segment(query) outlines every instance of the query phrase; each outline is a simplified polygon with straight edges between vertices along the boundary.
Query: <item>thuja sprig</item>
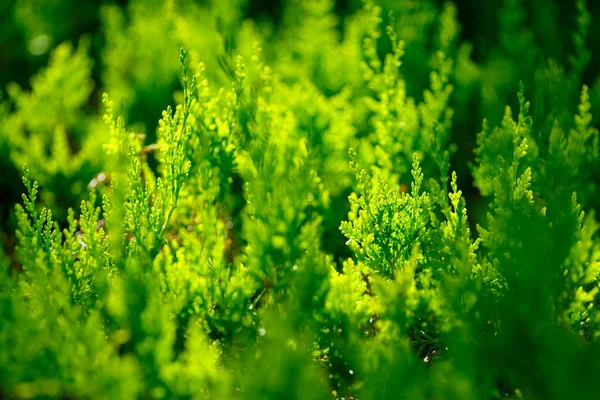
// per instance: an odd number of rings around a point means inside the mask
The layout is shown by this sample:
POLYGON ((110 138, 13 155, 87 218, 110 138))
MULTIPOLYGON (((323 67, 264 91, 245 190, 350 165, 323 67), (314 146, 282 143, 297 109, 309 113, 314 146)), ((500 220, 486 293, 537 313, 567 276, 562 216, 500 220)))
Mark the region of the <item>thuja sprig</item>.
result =
POLYGON ((52 252, 52 247, 59 233, 56 225, 52 220, 52 211, 44 207, 38 214, 36 207, 36 202, 39 190, 39 186, 37 181, 31 181, 29 169, 26 164, 23 168, 23 176, 22 180, 27 190, 27 194, 23 194, 22 198, 25 208, 18 204, 16 206, 16 210, 19 228, 17 232, 17 238, 19 239, 20 255, 23 261, 24 266, 29 267, 33 267, 37 264, 35 261, 41 251, 49 264, 52 252))
POLYGON ((348 239, 348 244, 359 260, 369 267, 385 276, 393 277, 397 268, 409 258, 413 247, 421 243, 429 225, 430 213, 432 202, 430 195, 421 191, 421 186, 423 182, 423 175, 418 158, 413 155, 412 174, 414 180, 411 186, 410 194, 399 190, 397 186, 392 186, 387 183, 379 176, 371 177, 363 170, 359 171, 354 163, 351 163, 356 175, 358 191, 350 195, 351 212, 349 214, 349 221, 343 221, 340 227, 342 232, 348 239))
POLYGON ((591 20, 590 12, 587 9, 585 0, 578 0, 576 3, 576 29, 572 34, 572 38, 574 46, 574 52, 568 56, 568 61, 572 68, 571 74, 569 78, 573 86, 572 88, 576 90, 576 88, 580 83, 583 71, 591 58, 591 53, 586 47, 586 40, 591 20))
MULTIPOLYGON (((189 172, 191 164, 186 155, 191 132, 187 124, 189 116, 192 99, 188 82, 187 57, 185 50, 181 48, 179 57, 183 70, 183 98, 182 112, 179 108, 174 115, 170 106, 163 113, 163 118, 159 123, 159 128, 163 134, 166 145, 162 161, 165 165, 164 181, 167 182, 166 193, 163 194, 163 200, 169 199, 165 218, 157 238, 161 243, 163 239, 173 214, 176 208, 182 186, 185 178, 189 172)), ((195 76, 192 80, 191 89, 195 92, 195 76)), ((162 188, 162 180, 159 179, 158 185, 162 188)))

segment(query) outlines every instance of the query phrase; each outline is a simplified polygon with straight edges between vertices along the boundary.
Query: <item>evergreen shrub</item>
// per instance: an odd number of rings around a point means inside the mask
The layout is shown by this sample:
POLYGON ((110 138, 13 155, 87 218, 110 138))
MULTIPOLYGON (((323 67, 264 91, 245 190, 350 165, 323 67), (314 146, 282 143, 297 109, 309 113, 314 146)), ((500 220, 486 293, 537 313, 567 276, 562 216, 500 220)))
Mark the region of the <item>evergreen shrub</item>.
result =
POLYGON ((600 226, 598 221, 600 80, 594 35, 600 9, 581 0, 572 3, 511 0, 481 3, 480 15, 470 15, 467 1, 404 0, 166 1, 75 2, 14 0, 2 32, 11 33, 17 47, 9 50, 0 41, 0 52, 15 62, 0 98, 0 230, 0 398, 380 399, 597 398, 600 393, 600 226), (47 63, 32 76, 18 65, 35 66, 47 63), (71 21, 79 17, 91 25, 85 29, 71 21))

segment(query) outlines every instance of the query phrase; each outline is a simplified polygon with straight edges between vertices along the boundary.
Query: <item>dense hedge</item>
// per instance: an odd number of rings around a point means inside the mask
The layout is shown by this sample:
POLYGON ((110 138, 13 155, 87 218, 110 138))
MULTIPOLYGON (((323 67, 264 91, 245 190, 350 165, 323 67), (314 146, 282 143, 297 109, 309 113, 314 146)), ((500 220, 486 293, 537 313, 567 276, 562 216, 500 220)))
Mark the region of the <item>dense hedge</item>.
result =
POLYGON ((598 3, 518 0, 481 3, 422 0, 149 1, 108 2, 13 0, 1 5, 0 53, 7 62, 0 65, 0 235, 0 398, 303 398, 366 399, 595 398, 599 395, 600 345, 600 238, 598 233, 600 81, 598 3))

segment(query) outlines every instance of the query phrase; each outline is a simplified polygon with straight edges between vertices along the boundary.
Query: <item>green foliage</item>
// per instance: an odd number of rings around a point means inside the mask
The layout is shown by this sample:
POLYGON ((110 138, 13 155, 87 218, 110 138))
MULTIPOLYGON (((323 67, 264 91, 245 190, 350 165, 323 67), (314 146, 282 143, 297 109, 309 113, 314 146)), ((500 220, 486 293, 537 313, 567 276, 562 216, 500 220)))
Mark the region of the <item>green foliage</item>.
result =
MULTIPOLYGON (((47 65, 31 78, 30 85, 10 83, 0 101, 0 190, 7 200, 3 202, 0 256, 0 398, 332 398, 336 399, 555 398, 590 398, 598 393, 600 248, 596 215, 600 140, 597 117, 598 83, 588 82, 595 54, 587 44, 595 16, 581 0, 570 7, 574 22, 566 40, 548 27, 560 8, 552 1, 541 17, 527 15, 536 1, 507 0, 473 24, 485 42, 491 37, 481 25, 493 14, 491 46, 464 40, 464 2, 404 1, 347 2, 345 7, 334 1, 283 1, 279 11, 250 18, 257 4, 250 1, 131 1, 125 7, 114 3, 89 6, 100 11, 102 29, 80 39, 75 47, 67 41, 53 48, 47 65), (539 44, 544 33, 557 44, 539 44)), ((68 37, 74 26, 57 26, 63 17, 41 17, 26 1, 18 1, 14 18, 28 36, 68 37)))
POLYGON ((45 190, 40 195, 45 204, 57 203, 53 208, 62 219, 66 217, 65 211, 68 206, 82 197, 86 191, 86 187, 94 175, 103 169, 102 139, 98 137, 98 121, 95 117, 86 112, 86 107, 94 85, 91 79, 92 61, 88 56, 89 39, 82 39, 76 49, 69 43, 63 43, 52 51, 48 67, 40 71, 31 80, 31 90, 25 90, 15 83, 7 87, 8 98, 4 100, 3 106, 8 112, 0 116, 0 140, 3 150, 3 168, 8 185, 18 178, 16 170, 26 163, 45 190))

